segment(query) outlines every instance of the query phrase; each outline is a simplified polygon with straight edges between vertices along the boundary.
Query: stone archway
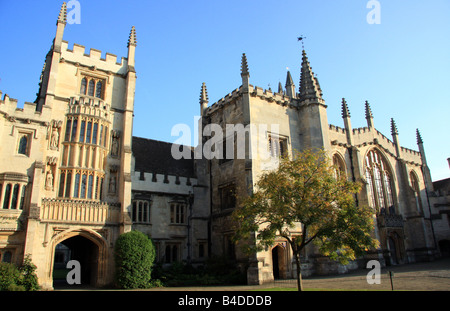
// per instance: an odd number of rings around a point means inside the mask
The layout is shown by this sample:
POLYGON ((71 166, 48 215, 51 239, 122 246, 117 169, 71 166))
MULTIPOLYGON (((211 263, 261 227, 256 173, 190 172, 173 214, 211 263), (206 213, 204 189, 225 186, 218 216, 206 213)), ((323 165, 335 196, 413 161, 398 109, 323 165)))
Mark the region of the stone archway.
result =
POLYGON ((287 275, 286 254, 286 249, 280 245, 276 245, 272 250, 272 265, 273 275, 274 279, 286 279, 287 275))
POLYGON ((387 236, 387 243, 386 243, 390 254, 389 263, 393 265, 400 264, 404 263, 404 247, 403 240, 400 234, 394 231, 387 236))
POLYGON ((107 266, 107 244, 104 238, 95 231, 84 229, 77 229, 75 230, 68 230, 61 233, 54 237, 51 244, 51 248, 49 272, 48 276, 52 283, 53 288, 63 285, 63 287, 69 287, 73 285, 67 284, 64 277, 56 282, 53 278, 53 274, 55 267, 60 268, 55 263, 55 258, 59 259, 57 246, 62 244, 67 251, 67 256, 65 262, 69 260, 76 260, 80 263, 81 281, 81 286, 100 287, 106 285, 105 273, 107 266))

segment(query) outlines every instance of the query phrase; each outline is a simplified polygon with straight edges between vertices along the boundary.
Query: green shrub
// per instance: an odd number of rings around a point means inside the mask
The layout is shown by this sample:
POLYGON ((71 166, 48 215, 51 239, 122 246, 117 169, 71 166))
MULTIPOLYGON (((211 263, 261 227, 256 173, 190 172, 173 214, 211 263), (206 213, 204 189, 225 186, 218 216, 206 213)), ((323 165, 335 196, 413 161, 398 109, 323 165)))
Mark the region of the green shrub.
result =
POLYGON ((3 291, 12 291, 16 289, 19 285, 20 280, 22 276, 17 268, 14 264, 1 262, 0 265, 0 290, 3 291))
POLYGON ((40 289, 38 283, 38 279, 35 273, 36 267, 31 261, 30 255, 26 255, 23 264, 19 268, 15 265, 10 263, 0 263, 0 290, 5 291, 35 291, 40 289))
POLYGON ((146 235, 138 231, 132 231, 120 235, 116 242, 115 249, 116 273, 116 285, 121 288, 127 289, 140 288, 148 288, 152 286, 151 277, 152 266, 155 256, 155 251, 153 243, 146 235))
POLYGON ((35 272, 37 267, 33 264, 31 260, 30 255, 26 255, 24 259, 24 261, 21 267, 19 267, 19 272, 21 273, 22 277, 20 281, 20 285, 24 286, 25 290, 30 291, 35 291, 40 289, 37 276, 35 272))

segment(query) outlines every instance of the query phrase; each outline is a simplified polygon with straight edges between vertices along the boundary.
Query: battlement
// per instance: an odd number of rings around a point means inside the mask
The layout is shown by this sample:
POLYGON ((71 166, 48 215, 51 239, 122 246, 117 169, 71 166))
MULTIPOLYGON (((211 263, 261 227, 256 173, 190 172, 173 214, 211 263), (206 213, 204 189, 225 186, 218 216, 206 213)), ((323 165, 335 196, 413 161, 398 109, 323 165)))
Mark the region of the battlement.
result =
MULTIPOLYGON (((377 130, 374 131, 367 127, 363 127, 359 128, 356 128, 351 131, 354 138, 355 147, 359 148, 370 145, 376 145, 389 155, 396 157, 395 143, 377 130)), ((332 145, 347 146, 346 129, 335 125, 329 124, 330 134, 334 134, 330 137, 332 145)), ((400 156, 407 162, 416 165, 420 164, 420 152, 404 147, 400 147, 402 155, 400 156)))
POLYGON ((418 151, 413 150, 405 147, 401 147, 401 151, 404 153, 406 153, 416 156, 420 156, 420 152, 418 151))
POLYGON ((344 134, 346 133, 346 132, 345 128, 344 128, 330 124, 329 125, 329 130, 344 134))
POLYGON ((198 183, 196 178, 173 175, 165 174, 161 174, 154 172, 152 173, 140 171, 137 171, 132 174, 132 179, 133 191, 150 191, 158 193, 168 193, 187 194, 192 191, 192 187, 198 183))
POLYGON ((241 90, 238 88, 227 94, 227 95, 211 105, 211 106, 207 108, 206 113, 208 115, 227 104, 233 100, 237 98, 241 95, 241 90))
POLYGON ((122 57, 119 63, 118 58, 115 54, 106 53, 104 58, 102 58, 102 51, 95 49, 91 48, 87 54, 86 51, 86 47, 82 45, 75 43, 73 45, 73 50, 69 49, 68 42, 63 40, 62 45, 62 60, 77 63, 81 65, 91 66, 95 66, 99 68, 117 73, 123 68, 126 68, 128 61, 126 57, 122 57))
POLYGON ((275 102, 276 104, 283 105, 283 106, 288 105, 292 107, 297 107, 293 105, 289 105, 291 101, 291 98, 287 96, 282 93, 274 92, 273 93, 271 89, 267 90, 257 86, 254 87, 250 86, 249 91, 250 95, 254 97, 258 97, 269 102, 275 102))
MULTIPOLYGON (((273 102, 279 105, 286 106, 293 108, 297 108, 297 106, 291 103, 291 98, 287 96, 282 93, 275 92, 275 93, 270 90, 266 90, 258 86, 254 86, 250 84, 248 92, 253 97, 257 97, 268 102, 273 102)), ((207 109, 206 113, 209 114, 213 113, 216 110, 220 108, 239 97, 243 92, 241 85, 240 88, 238 88, 229 93, 224 97, 223 97, 209 107, 207 109)))
POLYGON ((370 132, 370 129, 367 127, 364 127, 360 128, 356 128, 352 130, 353 134, 353 135, 360 134, 364 134, 370 132))
POLYGON ((377 135, 381 137, 382 141, 387 143, 389 146, 394 147, 395 147, 395 145, 393 141, 392 141, 383 134, 377 130, 376 131, 377 135))
POLYGON ((0 114, 7 118, 10 122, 14 122, 18 121, 26 123, 38 123, 44 125, 47 123, 51 116, 51 109, 45 105, 42 112, 36 111, 36 103, 25 102, 22 109, 18 107, 18 99, 10 98, 8 94, 4 94, 2 99, 2 93, 0 90, 0 114))

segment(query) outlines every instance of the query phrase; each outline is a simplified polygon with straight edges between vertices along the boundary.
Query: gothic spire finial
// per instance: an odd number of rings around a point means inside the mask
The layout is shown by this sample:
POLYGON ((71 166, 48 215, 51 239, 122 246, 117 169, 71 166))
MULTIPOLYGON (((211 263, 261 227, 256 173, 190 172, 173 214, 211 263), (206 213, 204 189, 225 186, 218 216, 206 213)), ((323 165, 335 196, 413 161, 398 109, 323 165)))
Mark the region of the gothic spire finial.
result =
POLYGON ((291 75, 289 70, 288 69, 287 74, 285 87, 286 89, 286 94, 287 96, 292 98, 296 97, 295 86, 291 75))
POLYGON ((207 91, 206 86, 206 85, 203 81, 200 94, 200 101, 199 99, 200 105, 200 110, 201 116, 204 116, 208 105, 209 100, 207 91))
POLYGON ((241 67, 241 75, 245 75, 249 76, 248 66, 246 54, 244 53, 242 54, 241 67))
POLYGON ((67 7, 66 2, 63 2, 62 6, 61 7, 57 22, 58 23, 62 23, 66 24, 67 20, 67 7))
POLYGON ((398 130, 395 122, 393 118, 391 118, 391 134, 394 135, 398 135, 398 130))
POLYGON ((209 101, 206 85, 204 81, 202 84, 200 96, 200 104, 206 103, 207 105, 209 101))
POLYGON ((342 98, 342 117, 345 118, 350 117, 350 113, 346 102, 345 98, 342 98))
POLYGON ((289 70, 287 72, 286 82, 285 87, 288 87, 294 85, 292 77, 289 70))
POLYGON ((131 45, 135 46, 137 45, 136 34, 135 26, 132 26, 130 33, 127 47, 129 47, 131 45))
POLYGON ((373 115, 368 101, 366 99, 365 104, 365 113, 366 119, 373 118, 373 115))
POLYGON ((279 94, 283 94, 283 87, 281 83, 282 82, 279 82, 278 87, 278 92, 279 94))
POLYGON ((322 92, 317 77, 315 77, 306 54, 305 49, 302 52, 302 62, 300 84, 299 90, 300 96, 301 101, 309 99, 318 101, 323 103, 322 92))
POLYGON ((416 129, 417 144, 422 144, 423 142, 421 135, 419 131, 419 129, 416 129))

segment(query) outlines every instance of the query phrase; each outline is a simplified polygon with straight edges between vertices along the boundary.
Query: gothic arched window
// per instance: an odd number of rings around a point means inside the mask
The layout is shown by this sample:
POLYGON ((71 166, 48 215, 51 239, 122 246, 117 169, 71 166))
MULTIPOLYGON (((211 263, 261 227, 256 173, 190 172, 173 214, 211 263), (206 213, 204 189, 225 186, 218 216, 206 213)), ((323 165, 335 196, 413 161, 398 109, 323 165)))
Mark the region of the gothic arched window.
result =
POLYGON ((102 98, 102 87, 103 85, 101 81, 98 81, 96 85, 96 92, 95 97, 100 98, 102 98))
POLYGON ((334 169, 335 178, 342 177, 340 176, 345 177, 346 175, 346 170, 344 162, 341 156, 337 154, 334 154, 332 160, 333 165, 334 169))
POLYGON ((27 135, 24 135, 20 138, 19 142, 18 153, 20 154, 27 155, 28 143, 28 139, 27 135))
POLYGON ((95 81, 94 80, 90 80, 89 82, 88 91, 88 95, 90 96, 94 96, 95 85, 95 81))
POLYGON ((365 159, 366 168, 365 171, 366 185, 369 204, 372 208, 375 208, 377 212, 383 214, 387 213, 394 214, 395 212, 393 178, 386 161, 380 152, 376 149, 369 151, 365 159))
POLYGON ((420 193, 420 189, 417 174, 416 176, 415 172, 411 171, 410 174, 411 185, 414 192, 417 210, 420 212, 422 212, 422 203, 420 193))
POLYGON ((11 190, 12 186, 11 184, 7 184, 7 186, 6 186, 3 200, 3 209, 8 209, 9 205, 10 198, 11 194, 11 190))
POLYGON ((84 77, 81 81, 80 94, 81 94, 85 95, 86 93, 87 83, 87 79, 85 78, 84 77))
POLYGON ((15 184, 13 188, 10 209, 17 209, 17 204, 19 197, 19 184, 15 184))

